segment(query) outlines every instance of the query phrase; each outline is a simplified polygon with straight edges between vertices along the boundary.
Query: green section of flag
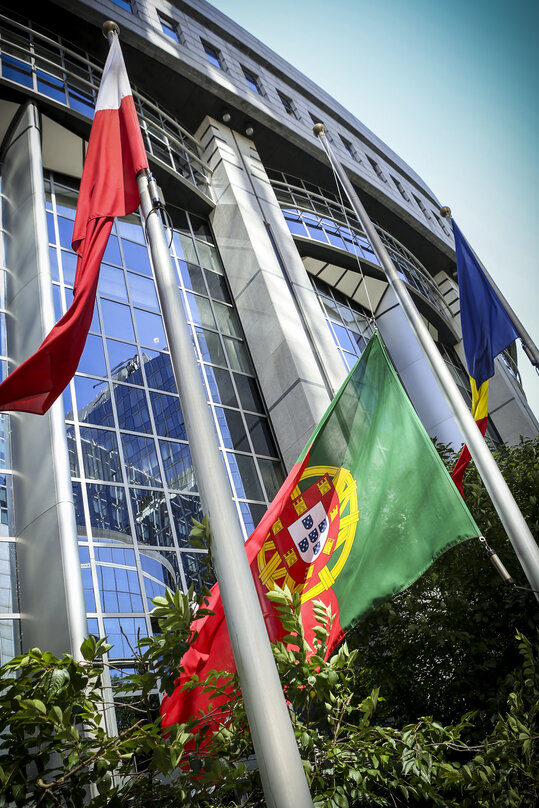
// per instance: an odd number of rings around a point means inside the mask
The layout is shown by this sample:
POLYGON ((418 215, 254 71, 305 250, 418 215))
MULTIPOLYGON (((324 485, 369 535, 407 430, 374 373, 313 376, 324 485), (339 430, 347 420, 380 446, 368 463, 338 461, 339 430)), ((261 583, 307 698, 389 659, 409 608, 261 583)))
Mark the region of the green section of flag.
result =
POLYGON ((328 569, 337 573, 332 588, 338 602, 341 628, 345 629, 359 617, 414 582, 440 554, 459 541, 481 534, 412 406, 398 378, 379 335, 375 333, 313 435, 308 466, 341 466, 349 470, 357 485, 357 498, 341 512, 341 522, 357 505, 355 534, 350 548, 342 544, 332 554, 328 569), (339 557, 347 552, 346 562, 339 571, 339 557))

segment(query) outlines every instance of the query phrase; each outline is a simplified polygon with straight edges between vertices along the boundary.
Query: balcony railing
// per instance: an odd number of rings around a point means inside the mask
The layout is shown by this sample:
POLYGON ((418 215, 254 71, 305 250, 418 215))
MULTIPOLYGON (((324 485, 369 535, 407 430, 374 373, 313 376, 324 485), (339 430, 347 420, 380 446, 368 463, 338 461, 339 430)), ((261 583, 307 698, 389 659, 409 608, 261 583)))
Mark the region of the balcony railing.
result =
MULTIPOLYGON (((92 119, 103 68, 89 58, 85 52, 61 38, 46 34, 41 31, 0 14, 0 60, 1 78, 7 82, 12 82, 92 119)), ((147 150, 155 158, 174 171, 208 196, 208 178, 212 171, 200 157, 198 141, 157 104, 133 87, 133 96, 147 150)))
MULTIPOLYGON (((330 193, 325 197, 322 189, 302 186, 293 186, 288 182, 277 181, 272 175, 276 172, 269 172, 272 184, 291 233, 298 236, 306 237, 342 249, 378 266, 380 264, 368 239, 352 210, 339 205, 334 195, 330 193)), ((380 227, 376 226, 378 232, 403 280, 425 298, 443 315, 446 320, 451 319, 451 315, 440 291, 425 269, 410 251, 380 227)))

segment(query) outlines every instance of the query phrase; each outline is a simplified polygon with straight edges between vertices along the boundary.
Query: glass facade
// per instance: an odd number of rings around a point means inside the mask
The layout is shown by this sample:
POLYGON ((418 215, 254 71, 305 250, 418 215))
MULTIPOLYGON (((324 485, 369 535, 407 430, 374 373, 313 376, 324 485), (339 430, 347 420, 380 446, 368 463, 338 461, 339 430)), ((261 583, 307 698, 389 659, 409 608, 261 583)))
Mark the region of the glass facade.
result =
MULTIPOLYGON (((109 636, 119 657, 129 656, 120 627, 132 641, 138 632, 149 632, 150 599, 163 592, 165 586, 184 588, 199 580, 201 551, 191 546, 189 536, 193 518, 201 519, 200 502, 149 257, 138 213, 115 222, 102 264, 95 312, 78 371, 63 397, 86 602, 91 630, 109 636)), ((283 470, 239 322, 207 221, 179 209, 170 208, 173 224, 171 251, 183 304, 235 502, 246 536, 250 535, 283 480, 283 470)), ((46 201, 54 298, 58 319, 71 302, 76 259, 70 245, 77 198, 76 188, 50 175, 46 180, 46 201)))
POLYGON ((313 286, 323 310, 324 316, 345 367, 350 370, 361 354, 373 332, 372 325, 369 318, 357 304, 318 278, 311 278, 313 286))

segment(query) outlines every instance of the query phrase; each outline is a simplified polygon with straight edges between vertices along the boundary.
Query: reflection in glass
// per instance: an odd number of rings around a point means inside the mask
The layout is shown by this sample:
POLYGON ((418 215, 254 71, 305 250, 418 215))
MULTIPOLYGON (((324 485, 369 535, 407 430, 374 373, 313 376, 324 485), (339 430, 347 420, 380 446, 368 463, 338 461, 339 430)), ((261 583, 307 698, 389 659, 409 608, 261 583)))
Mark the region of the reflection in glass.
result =
POLYGON ((143 383, 140 358, 137 349, 134 345, 122 342, 112 339, 107 339, 106 342, 112 378, 116 381, 126 381, 132 384, 142 385, 143 383))
POLYGON ((179 546, 189 546, 191 542, 189 536, 191 530, 193 526, 193 519, 200 521, 202 518, 202 510, 198 498, 186 496, 182 494, 172 494, 170 497, 170 502, 173 522, 175 527, 179 546))
POLYGON ((140 344, 144 346, 162 349, 167 348, 167 343, 163 323, 160 315, 134 308, 133 310, 140 344))
MULTIPOLYGON (((77 402, 78 414, 79 421, 98 425, 113 427, 114 424, 109 383, 93 378, 83 377, 76 375, 74 379, 77 402)), ((66 413, 66 418, 73 418, 73 413, 66 413)))
POLYGON ((122 304, 103 299, 101 302, 101 308, 104 332, 106 335, 134 342, 134 334, 130 310, 127 305, 122 304))
POLYGON ((81 373, 106 377, 106 371, 103 344, 101 337, 90 334, 87 338, 84 350, 78 365, 78 371, 81 373))
POLYGON ((127 292, 123 270, 103 264, 100 270, 98 289, 98 293, 103 296, 117 299, 123 301, 127 301, 127 292))
POLYGON ((226 366, 226 363, 222 346, 220 340, 219 335, 213 332, 199 328, 195 329, 202 358, 206 362, 226 366))
POLYGON ((188 444, 171 442, 171 441, 160 440, 159 442, 164 470, 166 485, 172 489, 182 491, 191 492, 196 490, 196 484, 192 462, 188 444))
POLYGON ((130 490, 134 516, 136 535, 138 541, 145 545, 164 546, 173 546, 172 533, 171 535, 169 516, 165 498, 163 491, 150 491, 136 488, 130 490))
POLYGON ((230 406, 237 407, 239 406, 233 386, 230 371, 210 366, 206 366, 206 372, 211 398, 215 402, 230 406))
POLYGON ((277 455, 276 447, 272 437, 267 418, 264 416, 246 414, 245 417, 248 429, 254 449, 255 453, 264 455, 275 456, 277 455))
POLYGON ((229 462, 235 490, 237 496, 257 500, 263 500, 263 496, 254 461, 252 457, 244 455, 227 452, 227 457, 229 462))
POLYGON ((127 277, 132 303, 136 306, 142 306, 157 312, 159 311, 159 305, 154 282, 150 279, 130 272, 128 272, 127 277))
POLYGON ((68 452, 70 467, 70 473, 72 477, 78 477, 80 476, 77 456, 74 426, 66 426, 66 431, 68 452))
POLYGON ((233 370, 242 371, 248 373, 253 373, 253 371, 245 344, 241 341, 227 337, 223 337, 228 358, 231 366, 233 370))
POLYGON ((102 608, 103 612, 143 612, 143 606, 138 577, 136 571, 112 566, 104 566, 96 563, 96 576, 101 599, 102 608))
POLYGON ((278 492, 284 480, 284 475, 281 461, 258 458, 259 465, 268 500, 271 502, 278 492))
POLYGON ((219 407, 215 407, 216 416, 219 424, 223 441, 223 445, 227 448, 233 448, 242 451, 250 451, 250 448, 242 418, 241 413, 235 410, 230 410, 219 407))
POLYGON ((234 378, 238 392, 242 407, 247 410, 251 410, 257 412, 264 412, 264 408, 262 402, 255 379, 251 377, 235 373, 234 378))
POLYGON ((146 622, 144 618, 123 617, 121 618, 103 618, 104 630, 108 640, 113 646, 108 652, 109 658, 121 658, 132 659, 133 653, 132 649, 135 647, 139 638, 147 636, 146 622))
POLYGON ((177 393, 171 361, 168 354, 145 350, 142 355, 142 360, 146 376, 148 386, 167 392, 177 393))
POLYGON ((85 474, 89 478, 116 482, 121 481, 121 473, 116 434, 112 431, 80 426, 81 442, 85 474))
POLYGON ((157 434, 167 437, 183 440, 187 440, 187 436, 180 405, 179 398, 177 397, 151 391, 150 396, 157 434))
POLYGON ((123 534, 130 534, 130 529, 125 494, 123 487, 100 484, 86 484, 90 515, 90 521, 94 538, 118 540, 127 540, 123 534))
POLYGON ((116 405, 119 427, 126 430, 149 433, 152 431, 151 423, 147 404, 146 395, 143 389, 120 384, 114 384, 114 393, 116 405))
POLYGON ((121 437, 128 480, 129 483, 151 486, 161 486, 161 476, 158 465, 157 456, 153 439, 140 436, 130 435, 124 433, 121 437))

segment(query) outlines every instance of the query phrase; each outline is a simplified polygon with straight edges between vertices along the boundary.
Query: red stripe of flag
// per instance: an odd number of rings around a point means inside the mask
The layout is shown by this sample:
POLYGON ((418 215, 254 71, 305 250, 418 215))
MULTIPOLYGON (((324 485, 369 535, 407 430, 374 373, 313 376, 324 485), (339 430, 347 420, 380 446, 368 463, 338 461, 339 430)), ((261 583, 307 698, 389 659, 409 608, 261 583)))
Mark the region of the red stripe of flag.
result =
POLYGON ((101 261, 109 238, 114 217, 128 215, 140 205, 136 177, 138 171, 149 167, 118 38, 114 37, 104 70, 82 176, 73 234, 72 246, 78 257, 73 301, 68 310, 53 328, 36 352, 11 373, 0 386, 0 410, 23 411, 43 415, 63 391, 75 373, 84 348, 92 317, 101 261))

